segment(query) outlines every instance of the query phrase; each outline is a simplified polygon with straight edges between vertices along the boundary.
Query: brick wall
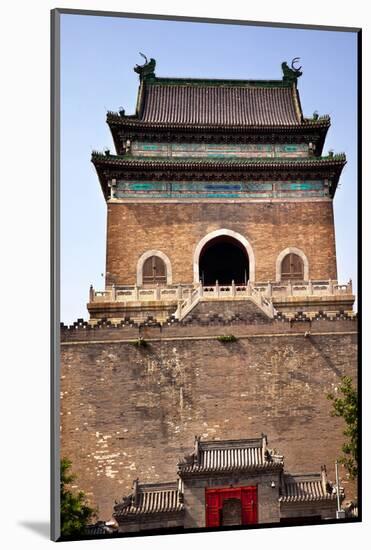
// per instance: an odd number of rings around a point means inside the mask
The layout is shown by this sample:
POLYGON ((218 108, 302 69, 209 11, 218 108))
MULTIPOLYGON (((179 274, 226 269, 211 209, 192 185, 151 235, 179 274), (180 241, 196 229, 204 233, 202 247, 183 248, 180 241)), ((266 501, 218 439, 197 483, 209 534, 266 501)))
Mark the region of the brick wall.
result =
POLYGON ((305 517, 318 515, 323 519, 336 519, 337 502, 335 499, 330 501, 326 501, 320 502, 316 501, 312 502, 288 503, 280 503, 280 514, 282 519, 289 518, 305 518, 305 517))
POLYGON ((284 249, 290 246, 303 250, 309 260, 309 274, 311 279, 336 279, 337 275, 332 205, 330 201, 304 202, 218 203, 196 203, 148 204, 108 203, 107 242, 107 283, 134 284, 136 280, 136 268, 139 257, 149 249, 164 251, 172 263, 173 283, 193 283, 193 256, 196 246, 203 237, 212 231, 224 228, 240 233, 249 241, 255 254, 256 270, 255 280, 276 280, 276 260, 279 253, 284 249))
POLYGON ((192 448, 195 433, 207 439, 225 439, 259 437, 261 432, 268 433, 269 447, 275 447, 285 455, 285 470, 292 473, 319 471, 321 463, 327 465, 330 479, 334 480, 333 464, 341 449, 343 424, 341 419, 330 417, 331 404, 325 397, 334 388, 342 374, 356 375, 357 353, 355 321, 323 321, 312 323, 312 335, 306 339, 296 326, 276 321, 266 325, 196 326, 146 327, 143 334, 150 341, 147 348, 137 348, 125 340, 138 334, 138 328, 79 330, 62 333, 61 359, 62 421, 61 443, 62 455, 71 459, 79 488, 85 491, 94 505, 98 505, 101 519, 110 518, 113 502, 131 491, 132 480, 138 476, 143 483, 176 479, 176 461, 192 448), (219 342, 214 338, 219 331, 238 334, 239 340, 228 344, 219 342), (77 335, 85 336, 79 342, 77 335))

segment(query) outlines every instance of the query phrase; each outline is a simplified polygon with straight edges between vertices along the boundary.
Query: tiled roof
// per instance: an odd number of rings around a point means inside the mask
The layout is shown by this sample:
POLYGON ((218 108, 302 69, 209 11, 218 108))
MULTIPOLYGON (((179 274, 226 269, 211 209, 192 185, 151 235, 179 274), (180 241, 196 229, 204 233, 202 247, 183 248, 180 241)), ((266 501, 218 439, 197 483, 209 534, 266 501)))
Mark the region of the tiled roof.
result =
POLYGON ((281 494, 279 500, 282 502, 302 502, 307 501, 330 500, 336 499, 336 492, 332 487, 321 474, 294 475, 284 474, 281 486, 281 494))
POLYGON ((114 517, 131 516, 159 513, 181 512, 184 508, 182 501, 182 494, 179 486, 179 482, 160 483, 150 484, 140 484, 136 481, 134 484, 134 492, 127 497, 124 497, 123 501, 114 506, 114 517))
POLYGON ((261 438, 257 439, 231 440, 219 441, 201 441, 200 438, 196 438, 193 452, 185 456, 183 460, 179 462, 178 467, 179 475, 191 473, 221 472, 262 469, 283 469, 283 457, 275 454, 266 447, 267 443, 266 435, 261 438))
POLYGON ((95 524, 85 526, 85 534, 90 536, 103 535, 112 534, 114 531, 114 529, 106 525, 104 521, 99 521, 95 524))
POLYGON ((300 125, 302 117, 298 101, 294 96, 297 92, 291 87, 282 87, 281 83, 275 87, 242 85, 213 85, 201 84, 193 85, 186 82, 182 84, 151 84, 145 86, 144 98, 139 120, 151 123, 170 123, 196 125, 207 125, 280 126, 300 125))
POLYGON ((222 159, 198 158, 196 157, 186 158, 143 157, 126 155, 106 155, 102 153, 94 151, 92 154, 92 161, 94 164, 103 163, 109 165, 118 165, 137 168, 153 167, 162 168, 185 168, 189 167, 214 168, 230 168, 234 169, 239 168, 265 168, 272 169, 294 167, 303 168, 307 168, 323 166, 343 166, 346 162, 346 158, 344 154, 322 157, 298 158, 232 158, 222 159))

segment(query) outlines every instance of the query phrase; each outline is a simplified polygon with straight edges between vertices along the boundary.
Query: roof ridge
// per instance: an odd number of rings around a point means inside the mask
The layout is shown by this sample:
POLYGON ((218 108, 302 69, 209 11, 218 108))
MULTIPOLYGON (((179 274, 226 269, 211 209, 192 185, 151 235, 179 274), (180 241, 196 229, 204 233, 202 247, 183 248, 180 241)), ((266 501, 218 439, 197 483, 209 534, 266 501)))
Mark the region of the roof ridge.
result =
POLYGON ((154 86, 163 86, 167 85, 172 86, 202 85, 209 86, 225 85, 236 86, 241 86, 248 85, 256 87, 271 87, 287 88, 291 87, 291 83, 288 82, 281 79, 245 79, 223 78, 210 78, 178 77, 157 77, 145 80, 145 85, 154 86))
POLYGON ((235 445, 239 444, 243 445, 247 445, 253 443, 257 443, 262 444, 262 439, 263 438, 260 437, 256 438, 243 439, 225 440, 200 440, 200 446, 201 450, 203 446, 210 446, 235 445))

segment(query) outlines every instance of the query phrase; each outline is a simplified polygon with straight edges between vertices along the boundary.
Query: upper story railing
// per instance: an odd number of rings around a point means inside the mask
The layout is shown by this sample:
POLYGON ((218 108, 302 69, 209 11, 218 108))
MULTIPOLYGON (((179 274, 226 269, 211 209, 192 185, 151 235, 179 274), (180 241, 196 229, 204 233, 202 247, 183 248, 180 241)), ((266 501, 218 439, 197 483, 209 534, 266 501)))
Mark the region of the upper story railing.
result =
POLYGON ((321 280, 309 281, 260 282, 243 285, 234 285, 233 280, 231 285, 185 285, 174 285, 149 287, 127 286, 113 286, 103 291, 97 291, 90 287, 89 298, 90 303, 105 302, 148 302, 152 301, 175 302, 188 300, 197 289, 197 295, 203 299, 240 298, 260 295, 264 298, 278 300, 293 296, 323 296, 352 295, 352 283, 351 279, 347 284, 341 284, 333 280, 321 280))

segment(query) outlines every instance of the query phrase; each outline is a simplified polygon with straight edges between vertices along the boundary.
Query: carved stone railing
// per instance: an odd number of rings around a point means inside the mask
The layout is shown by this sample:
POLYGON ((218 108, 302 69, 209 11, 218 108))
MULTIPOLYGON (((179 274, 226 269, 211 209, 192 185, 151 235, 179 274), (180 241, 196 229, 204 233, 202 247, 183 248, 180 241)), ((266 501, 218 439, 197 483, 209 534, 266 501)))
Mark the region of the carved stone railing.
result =
POLYGON ((254 288, 265 296, 276 299, 294 296, 331 296, 348 294, 349 296, 353 293, 351 280, 346 284, 338 284, 338 282, 334 280, 318 280, 310 281, 289 281, 279 282, 257 283, 254 284, 254 288))
POLYGON ((161 287, 159 285, 151 288, 134 286, 120 287, 113 286, 105 291, 95 291, 92 286, 90 287, 89 298, 90 303, 93 302, 138 302, 161 301, 169 301, 176 302, 188 298, 193 289, 192 285, 187 287, 182 285, 161 287))
POLYGON ((90 286, 89 299, 90 303, 106 302, 147 302, 151 301, 174 302, 191 305, 199 297, 204 299, 241 298, 250 297, 263 307, 270 307, 269 302, 293 296, 293 297, 352 295, 352 281, 346 284, 340 284, 336 281, 330 280, 312 281, 265 282, 249 283, 245 285, 235 285, 233 281, 231 285, 221 285, 217 283, 213 286, 200 284, 195 287, 190 285, 167 286, 161 287, 115 286, 115 285, 103 291, 96 291, 90 286))
POLYGON ((202 286, 201 284, 188 296, 186 300, 179 302, 175 314, 175 318, 182 320, 201 300, 236 299, 242 298, 253 301, 265 314, 272 318, 273 318, 276 312, 271 298, 268 298, 256 289, 249 283, 246 285, 235 285, 232 280, 232 285, 219 285, 217 281, 215 286, 202 286))

